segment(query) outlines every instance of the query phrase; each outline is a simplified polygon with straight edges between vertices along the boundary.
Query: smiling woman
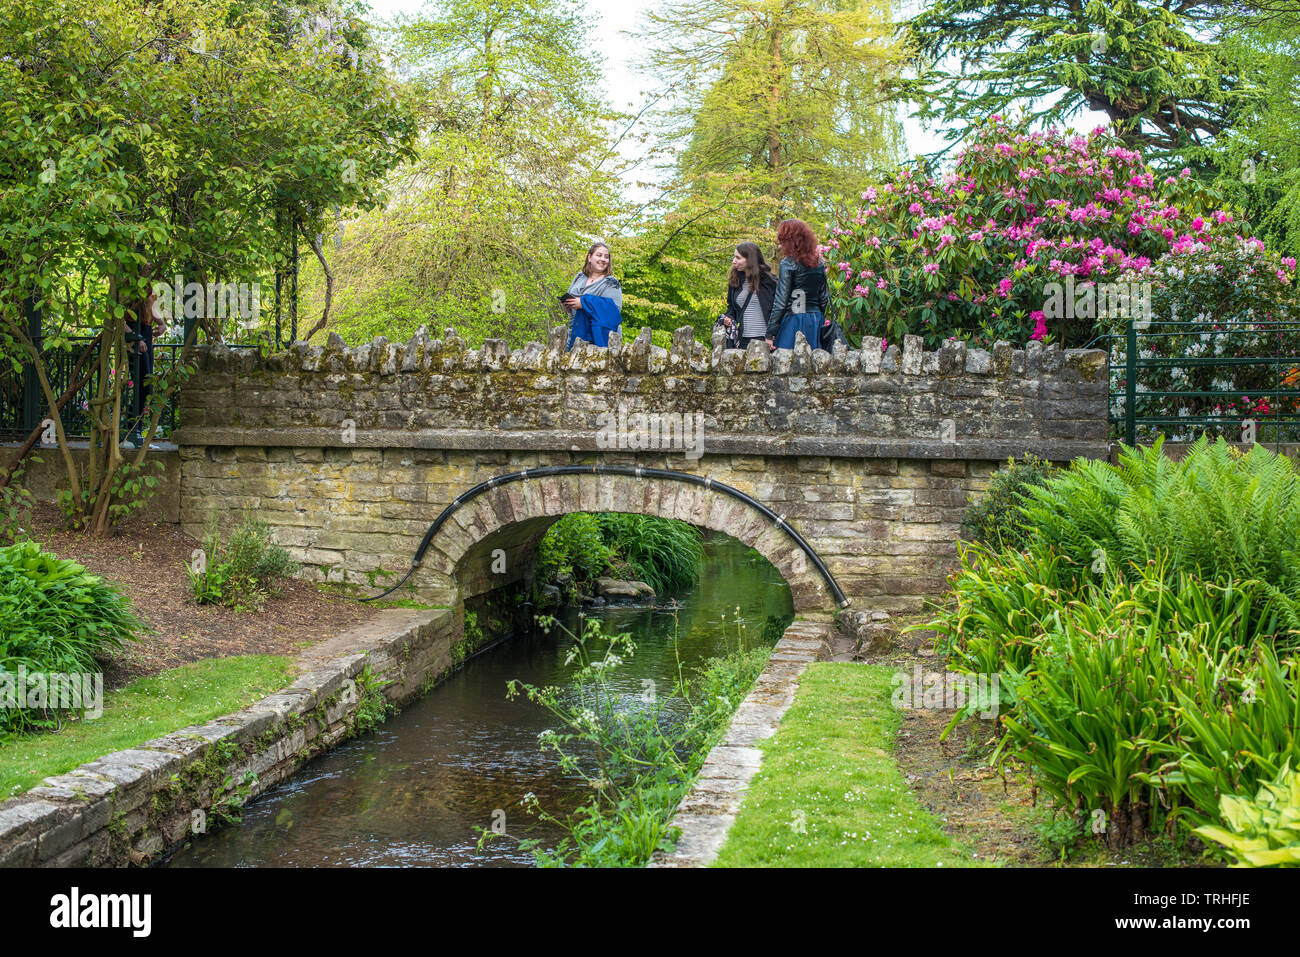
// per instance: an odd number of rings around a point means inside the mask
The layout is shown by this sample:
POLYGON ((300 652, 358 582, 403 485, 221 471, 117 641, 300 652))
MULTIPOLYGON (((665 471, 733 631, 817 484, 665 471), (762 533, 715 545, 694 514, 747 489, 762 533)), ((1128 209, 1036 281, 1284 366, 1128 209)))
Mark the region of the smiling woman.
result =
POLYGON ((608 346, 608 334, 621 326, 622 293, 621 284, 611 273, 611 260, 609 246, 597 240, 589 249, 583 269, 574 279, 565 295, 561 296, 562 303, 572 316, 569 343, 570 350, 576 341, 583 340, 601 347, 608 346))

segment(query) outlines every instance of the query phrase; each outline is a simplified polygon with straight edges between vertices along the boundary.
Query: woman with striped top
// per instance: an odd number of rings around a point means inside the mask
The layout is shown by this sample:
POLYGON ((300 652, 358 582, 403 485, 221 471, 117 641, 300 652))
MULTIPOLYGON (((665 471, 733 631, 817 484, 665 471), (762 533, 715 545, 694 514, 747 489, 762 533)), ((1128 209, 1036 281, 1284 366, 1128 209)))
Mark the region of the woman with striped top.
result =
POLYGON ((746 348, 751 340, 765 340, 767 336, 767 324, 776 288, 776 280, 756 244, 745 241, 737 246, 728 280, 727 311, 714 325, 724 330, 727 348, 746 348))

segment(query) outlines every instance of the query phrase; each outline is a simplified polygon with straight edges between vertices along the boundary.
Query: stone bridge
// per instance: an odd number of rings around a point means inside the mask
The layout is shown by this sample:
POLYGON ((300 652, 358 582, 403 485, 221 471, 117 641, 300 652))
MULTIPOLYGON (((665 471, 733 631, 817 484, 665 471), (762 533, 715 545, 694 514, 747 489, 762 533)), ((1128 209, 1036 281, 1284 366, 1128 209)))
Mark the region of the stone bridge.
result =
POLYGON ((794 350, 725 350, 695 341, 689 329, 677 330, 671 350, 652 346, 648 328, 629 344, 614 334, 608 347, 564 352, 567 330, 557 326, 548 340, 511 351, 498 339, 471 350, 452 330, 432 340, 422 331, 407 343, 374 342, 349 349, 339 338, 262 357, 217 346, 206 348, 180 398, 181 520, 197 538, 214 521, 226 532, 248 515, 262 519, 315 580, 357 584, 371 595, 403 575, 432 522, 454 501, 459 505, 441 527, 410 583, 420 597, 455 606, 532 575, 535 544, 557 517, 574 511, 622 511, 677 518, 730 535, 754 547, 786 576, 800 612, 833 612, 828 583, 780 524, 754 507, 711 488, 668 479, 590 474, 541 477, 512 482, 463 501, 467 489, 495 477, 550 465, 618 465, 681 471, 731 486, 767 507, 804 538, 857 607, 912 611, 944 588, 966 502, 1008 456, 1030 452, 1057 461, 1108 453, 1105 353, 1000 343, 990 352, 952 343, 930 353, 914 335, 882 352, 880 339, 866 338, 861 350, 811 351, 802 340, 794 350))

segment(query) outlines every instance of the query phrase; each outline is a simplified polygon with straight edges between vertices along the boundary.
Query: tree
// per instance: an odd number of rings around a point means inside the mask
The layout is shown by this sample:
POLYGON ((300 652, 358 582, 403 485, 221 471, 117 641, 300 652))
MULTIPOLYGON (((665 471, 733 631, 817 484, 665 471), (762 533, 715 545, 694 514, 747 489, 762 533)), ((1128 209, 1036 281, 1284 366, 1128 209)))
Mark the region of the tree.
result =
POLYGON ((967 125, 1022 108, 1030 121, 1041 124, 1062 123, 1086 108, 1104 112, 1127 145, 1161 167, 1190 165, 1202 179, 1215 174, 1213 144, 1253 110, 1260 92, 1251 68, 1224 50, 1223 3, 1167 0, 936 0, 907 24, 922 60, 921 75, 899 86, 918 107, 918 117, 954 124, 948 138, 961 139, 967 125))
MULTIPOLYGON (((362 22, 322 6, 224 0, 68 0, 55 8, 30 0, 11 0, 0 34, 0 340, 0 356, 34 366, 69 478, 64 505, 71 518, 102 534, 128 509, 163 405, 187 367, 182 363, 156 387, 145 443, 130 462, 120 455, 119 429, 128 370, 127 319, 157 283, 178 274, 188 283, 255 281, 282 253, 286 226, 309 236, 321 229, 330 204, 369 206, 380 202, 383 175, 406 151, 412 125, 370 52, 362 22), (48 364, 74 333, 94 334, 89 466, 83 474, 73 461, 48 364), (47 337, 40 347, 28 333, 25 313, 29 299, 42 309, 47 337), (68 284, 90 288, 73 297, 68 284)), ((204 311, 210 296, 191 296, 184 300, 192 344, 198 321, 219 337, 222 325, 204 311)))
POLYGON ((1263 90, 1259 109, 1218 142, 1219 187, 1244 208, 1251 221, 1257 224, 1259 236, 1271 246, 1295 254, 1300 252, 1300 144, 1294 132, 1300 127, 1300 105, 1295 92, 1300 82, 1300 3, 1295 0, 1242 0, 1233 7, 1227 50, 1243 65, 1242 70, 1253 68, 1263 90))
MULTIPOLYGON (((585 26, 572 0, 448 0, 436 13, 400 20, 395 27, 410 94, 417 105, 421 129, 418 156, 393 175, 391 204, 348 225, 334 269, 343 287, 340 324, 352 336, 406 337, 420 325, 455 325, 472 338, 501 337, 517 342, 567 318, 557 300, 582 264, 589 243, 609 230, 615 206, 618 164, 609 125, 617 119, 598 95, 599 72, 592 55, 580 49, 585 26)), ((321 293, 313 274, 310 295, 321 293)))
POLYGON ((794 216, 817 220, 835 211, 856 195, 863 176, 898 159, 902 131, 883 88, 903 62, 902 50, 893 39, 888 3, 791 0, 684 0, 648 15, 646 66, 671 80, 661 120, 665 141, 682 147, 674 166, 683 193, 698 189, 721 198, 736 187, 727 203, 753 206, 752 226, 794 216))

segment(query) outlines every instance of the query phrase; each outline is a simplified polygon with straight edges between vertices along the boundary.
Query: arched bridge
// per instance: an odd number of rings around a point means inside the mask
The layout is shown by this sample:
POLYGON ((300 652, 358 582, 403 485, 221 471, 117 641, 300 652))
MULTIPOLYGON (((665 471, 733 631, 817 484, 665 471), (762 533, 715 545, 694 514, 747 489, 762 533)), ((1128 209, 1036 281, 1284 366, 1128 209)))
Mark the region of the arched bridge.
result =
POLYGON ((967 501, 1006 457, 1030 452, 1056 461, 1107 454, 1105 353, 1050 347, 967 349, 960 342, 925 352, 919 337, 907 336, 902 349, 868 337, 860 350, 768 350, 756 344, 749 353, 706 346, 679 329, 669 350, 651 346, 647 329, 632 342, 563 352, 567 331, 557 326, 548 340, 511 351, 498 339, 472 350, 450 330, 442 337, 348 347, 339 339, 262 357, 209 346, 180 397, 181 521, 198 537, 213 517, 227 530, 249 515, 265 520, 313 578, 385 588, 406 572, 435 520, 447 510, 410 582, 422 597, 454 605, 531 575, 535 543, 557 517, 575 511, 623 511, 677 518, 733 536, 759 550, 788 578, 799 611, 833 611, 842 597, 882 609, 913 609, 942 589, 967 501))

